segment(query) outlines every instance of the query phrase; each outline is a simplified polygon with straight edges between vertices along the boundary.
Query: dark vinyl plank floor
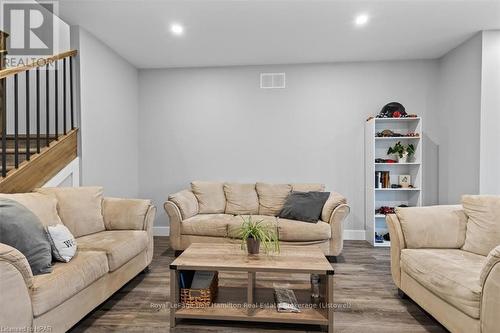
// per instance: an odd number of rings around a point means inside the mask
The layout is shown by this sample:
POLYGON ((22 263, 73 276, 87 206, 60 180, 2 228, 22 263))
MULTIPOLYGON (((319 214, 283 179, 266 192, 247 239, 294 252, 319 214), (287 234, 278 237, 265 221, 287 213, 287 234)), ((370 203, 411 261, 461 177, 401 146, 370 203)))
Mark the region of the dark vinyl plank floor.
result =
MULTIPOLYGON (((390 254, 388 248, 373 248, 365 241, 345 241, 343 255, 339 263, 333 264, 335 271, 335 282, 334 297, 337 308, 335 314, 335 332, 350 333, 370 332, 391 333, 448 332, 441 325, 410 300, 403 300, 399 298, 390 273, 390 254)), ((174 252, 169 246, 168 237, 155 237, 155 252, 149 273, 139 275, 131 281, 77 324, 71 332, 170 332, 168 303, 169 299, 169 281, 168 268, 174 257, 174 252)), ((320 326, 221 322, 181 320, 173 331, 177 333, 250 332, 320 332, 320 326)), ((222 273, 221 284, 228 286, 239 286, 244 284, 245 277, 238 273, 222 273)), ((275 283, 282 282, 282 278, 271 274, 258 276, 258 284, 270 287, 275 283)), ((288 282, 295 286, 307 287, 308 276, 294 275, 288 282)))

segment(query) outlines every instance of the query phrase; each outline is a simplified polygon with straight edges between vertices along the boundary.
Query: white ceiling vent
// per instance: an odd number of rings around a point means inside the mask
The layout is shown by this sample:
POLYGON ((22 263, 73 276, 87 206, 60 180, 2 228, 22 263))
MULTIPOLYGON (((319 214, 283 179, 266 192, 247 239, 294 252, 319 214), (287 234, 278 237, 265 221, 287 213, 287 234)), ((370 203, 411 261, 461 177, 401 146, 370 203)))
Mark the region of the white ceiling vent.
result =
POLYGON ((273 88, 285 88, 285 73, 261 73, 260 76, 260 88, 268 89, 273 88))

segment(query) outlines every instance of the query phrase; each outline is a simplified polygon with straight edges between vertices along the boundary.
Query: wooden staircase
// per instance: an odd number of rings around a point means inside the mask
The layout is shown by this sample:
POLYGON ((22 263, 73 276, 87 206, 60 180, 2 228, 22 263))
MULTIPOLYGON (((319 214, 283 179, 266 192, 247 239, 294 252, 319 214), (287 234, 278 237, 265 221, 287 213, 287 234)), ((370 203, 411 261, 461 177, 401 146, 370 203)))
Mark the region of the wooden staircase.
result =
MULTIPOLYGON (((73 59, 77 54, 76 50, 71 50, 51 57, 38 59, 34 62, 26 65, 0 70, 0 193, 28 192, 43 185, 77 157, 77 144, 78 130, 75 126, 74 107, 74 90, 73 59), (19 107, 19 98, 25 98, 23 108, 19 107), (20 75, 24 76, 24 84, 20 85, 18 79, 20 75), (13 91, 7 93, 6 86, 14 87, 13 91), (14 98, 13 103, 8 103, 7 98, 14 98), (11 84, 7 85, 7 80, 12 80, 11 84), (11 109, 7 109, 7 105, 11 105, 11 109), (19 124, 22 117, 23 123, 19 124)), ((4 64, 6 52, 5 47, 6 34, 0 31, 0 64, 4 64)))
MULTIPOLYGON (((78 129, 73 129, 65 135, 59 136, 57 141, 52 135, 49 146, 40 147, 40 151, 38 152, 37 146, 33 147, 33 143, 36 142, 36 138, 30 137, 29 160, 26 147, 28 143, 26 136, 18 140, 18 168, 15 167, 15 140, 12 138, 7 139, 7 147, 6 152, 7 160, 6 177, 0 177, 0 193, 11 193, 28 192, 44 184, 53 177, 68 164, 77 157, 77 139, 78 129)), ((0 147, 0 155, 2 155, 2 150, 0 147)))

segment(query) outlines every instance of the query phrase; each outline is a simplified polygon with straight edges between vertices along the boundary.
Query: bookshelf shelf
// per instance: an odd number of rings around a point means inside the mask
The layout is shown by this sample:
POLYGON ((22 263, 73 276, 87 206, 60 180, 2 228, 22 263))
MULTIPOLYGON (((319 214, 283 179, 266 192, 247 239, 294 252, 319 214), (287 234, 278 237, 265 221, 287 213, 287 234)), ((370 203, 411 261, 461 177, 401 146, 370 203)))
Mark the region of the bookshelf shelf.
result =
POLYGON ((421 165, 421 163, 419 162, 407 162, 405 163, 375 163, 375 165, 383 165, 392 166, 409 165, 421 165))
POLYGON ((418 188, 375 188, 376 191, 420 191, 420 189, 418 188))
POLYGON ((409 117, 405 118, 372 118, 376 120, 374 121, 378 123, 389 122, 416 122, 421 120, 421 118, 420 117, 416 117, 410 118, 412 117, 409 117))
POLYGON ((390 247, 390 241, 385 241, 382 243, 374 243, 374 246, 377 247, 390 247))
POLYGON ((423 146, 422 118, 374 118, 366 120, 365 129, 365 209, 366 239, 375 247, 390 247, 390 241, 375 243, 375 234, 384 235, 389 232, 386 223, 386 216, 382 214, 375 214, 375 210, 383 206, 394 207, 401 205, 406 205, 412 207, 422 205, 422 192, 423 146), (415 155, 411 162, 399 163, 375 163, 375 159, 395 159, 395 157, 387 155, 388 148, 394 145, 398 140, 405 144, 413 144, 415 148, 415 155), (396 133, 420 133, 415 137, 376 137, 376 133, 384 130, 390 130, 396 133), (408 188, 391 188, 390 184, 399 184, 399 175, 408 175, 411 179, 410 184, 414 187, 408 188), (376 177, 380 185, 386 186, 377 189, 375 182, 376 177))
POLYGON ((420 140, 421 137, 419 136, 409 137, 411 136, 403 136, 399 137, 375 137, 375 140, 420 140))

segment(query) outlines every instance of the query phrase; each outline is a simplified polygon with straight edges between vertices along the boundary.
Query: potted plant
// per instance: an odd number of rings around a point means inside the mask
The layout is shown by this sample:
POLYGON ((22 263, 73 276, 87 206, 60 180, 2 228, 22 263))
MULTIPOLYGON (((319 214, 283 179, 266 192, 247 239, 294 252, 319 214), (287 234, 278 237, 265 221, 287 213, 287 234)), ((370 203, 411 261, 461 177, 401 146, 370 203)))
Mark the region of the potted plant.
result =
POLYGON ((398 162, 401 163, 405 163, 413 156, 415 152, 415 148, 413 144, 405 145, 401 144, 399 140, 393 147, 389 147, 388 151, 387 152, 388 155, 392 154, 396 154, 398 157, 398 162))
POLYGON ((246 220, 242 215, 243 222, 239 230, 239 235, 242 241, 241 245, 242 249, 247 248, 248 254, 258 254, 261 244, 263 246, 266 253, 272 250, 279 253, 279 242, 276 230, 269 224, 265 224, 263 220, 253 221, 251 214, 246 220))

